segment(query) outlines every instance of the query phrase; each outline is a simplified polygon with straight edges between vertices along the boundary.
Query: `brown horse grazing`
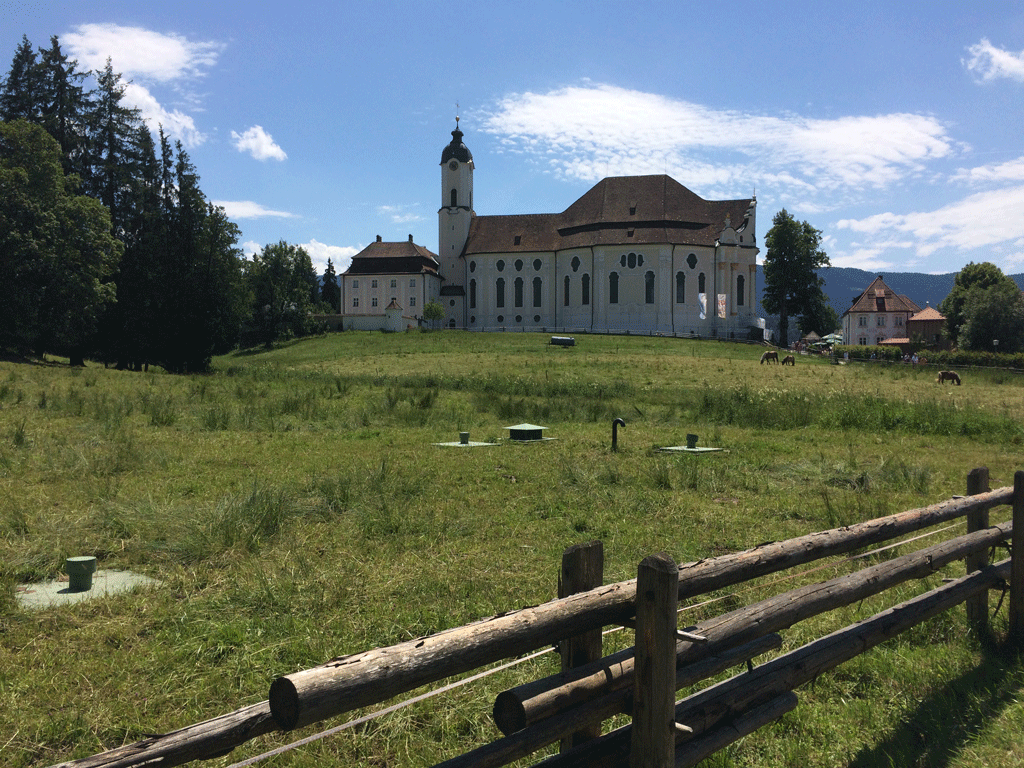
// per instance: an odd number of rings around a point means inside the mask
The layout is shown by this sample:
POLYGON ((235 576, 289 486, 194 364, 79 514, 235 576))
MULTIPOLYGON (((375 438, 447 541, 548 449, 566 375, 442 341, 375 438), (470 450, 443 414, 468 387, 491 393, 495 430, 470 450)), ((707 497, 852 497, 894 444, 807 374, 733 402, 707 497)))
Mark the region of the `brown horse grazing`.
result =
POLYGON ((778 351, 770 350, 763 353, 760 360, 760 364, 769 363, 773 360, 777 365, 779 361, 778 355, 778 351))
POLYGON ((938 376, 937 383, 943 383, 946 379, 958 385, 961 385, 961 380, 957 372, 953 371, 939 371, 938 376))
POLYGON ((786 355, 782 360, 780 364, 784 366, 788 364, 795 367, 795 357, 792 355, 786 355))

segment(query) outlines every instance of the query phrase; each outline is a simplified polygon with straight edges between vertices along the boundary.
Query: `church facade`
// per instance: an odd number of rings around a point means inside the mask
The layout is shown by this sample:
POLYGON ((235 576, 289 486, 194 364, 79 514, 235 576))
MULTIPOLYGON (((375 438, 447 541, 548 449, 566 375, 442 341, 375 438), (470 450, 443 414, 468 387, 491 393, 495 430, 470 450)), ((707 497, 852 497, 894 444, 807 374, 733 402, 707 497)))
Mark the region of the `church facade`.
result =
POLYGON ((441 297, 448 327, 475 330, 535 330, 745 337, 764 326, 756 315, 756 198, 708 202, 666 175, 605 178, 560 214, 483 216, 475 214, 473 194, 474 160, 457 127, 441 156, 441 206, 438 212, 441 297))
POLYGON ((388 300, 396 297, 406 316, 422 317, 422 304, 436 297, 445 311, 444 327, 483 331, 517 331, 627 333, 733 338, 762 337, 763 321, 756 316, 756 199, 706 201, 666 175, 604 178, 561 214, 476 215, 473 195, 474 159, 457 126, 441 157, 441 203, 438 213, 438 254, 411 243, 373 243, 341 277, 343 314, 382 314, 388 300), (381 294, 376 303, 365 286, 402 286, 417 279, 415 306, 405 297, 381 294))

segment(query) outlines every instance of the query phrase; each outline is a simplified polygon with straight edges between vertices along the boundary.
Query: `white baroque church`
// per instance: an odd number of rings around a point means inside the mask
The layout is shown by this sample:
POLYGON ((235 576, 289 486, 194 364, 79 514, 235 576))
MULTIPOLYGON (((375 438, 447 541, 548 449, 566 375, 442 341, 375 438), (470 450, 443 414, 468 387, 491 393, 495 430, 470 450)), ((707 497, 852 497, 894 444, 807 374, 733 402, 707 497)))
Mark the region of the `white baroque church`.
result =
MULTIPOLYGON (((376 242, 357 255, 341 279, 345 314, 358 314, 360 310, 346 304, 346 294, 354 299, 350 281, 376 275, 380 285, 404 285, 416 278, 422 279, 421 303, 436 298, 445 310, 445 327, 484 331, 519 331, 625 333, 741 338, 754 334, 761 339, 763 323, 756 315, 756 198, 708 202, 666 175, 604 178, 562 213, 488 216, 475 213, 473 192, 474 160, 457 125, 441 156, 441 200, 436 268, 423 258, 415 262, 415 275, 409 271, 409 258, 401 262, 387 257, 398 245, 376 242)), ((382 295, 375 306, 389 306, 400 297, 382 295)), ((404 315, 409 320, 422 314, 405 307, 404 315)), ((427 250, 406 242, 421 255, 427 250)))

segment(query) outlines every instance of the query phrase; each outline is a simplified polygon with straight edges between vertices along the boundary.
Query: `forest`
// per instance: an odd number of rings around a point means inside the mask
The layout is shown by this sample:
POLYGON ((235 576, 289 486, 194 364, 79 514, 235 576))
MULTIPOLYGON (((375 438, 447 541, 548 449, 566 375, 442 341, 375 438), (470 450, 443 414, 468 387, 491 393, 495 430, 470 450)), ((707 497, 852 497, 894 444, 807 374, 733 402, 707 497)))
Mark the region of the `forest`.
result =
POLYGON ((207 371, 212 357, 242 345, 271 344, 277 339, 305 335, 320 330, 311 315, 336 303, 332 264, 322 285, 304 248, 282 242, 267 245, 250 260, 238 246, 239 228, 201 192, 199 175, 180 141, 173 141, 159 125, 155 134, 125 97, 127 84, 108 62, 102 71, 83 71, 62 50, 58 36, 37 50, 24 35, 0 88, 0 348, 15 355, 61 355, 77 366, 91 359, 124 369, 141 370, 153 364, 172 372, 207 371))

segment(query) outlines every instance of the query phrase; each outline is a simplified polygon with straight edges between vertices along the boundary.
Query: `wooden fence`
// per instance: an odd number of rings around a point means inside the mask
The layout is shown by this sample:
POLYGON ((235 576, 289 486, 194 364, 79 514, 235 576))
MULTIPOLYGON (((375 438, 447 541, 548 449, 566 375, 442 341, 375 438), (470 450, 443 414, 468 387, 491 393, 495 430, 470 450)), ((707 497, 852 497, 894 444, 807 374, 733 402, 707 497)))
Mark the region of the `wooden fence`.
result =
POLYGON ((549 768, 569 766, 688 767, 794 708, 798 686, 921 622, 964 602, 973 629, 986 631, 989 590, 1009 587, 1007 643, 1024 647, 1024 471, 1015 473, 1014 486, 989 491, 987 469, 979 468, 967 475, 967 495, 915 510, 678 566, 666 554, 645 558, 635 580, 602 585, 603 551, 599 541, 570 548, 563 558, 558 599, 393 646, 342 657, 274 680, 266 701, 199 724, 62 765, 80 768, 123 768, 146 765, 170 766, 221 756, 254 737, 278 730, 288 731, 388 700, 418 687, 558 643, 564 672, 502 692, 494 703, 494 718, 502 737, 441 764, 445 768, 483 768, 505 765, 559 741, 561 752, 538 763, 549 768), (698 623, 684 631, 677 628, 677 602, 830 556, 845 554, 965 517, 966 533, 843 576, 785 592, 698 623), (906 581, 923 578, 957 560, 965 560, 965 576, 754 667, 750 659, 782 645, 778 633, 800 621, 862 600, 906 581), (601 654, 601 629, 612 624, 635 628, 635 647, 606 656, 601 654), (746 671, 676 701, 676 692, 746 661, 746 671), (601 735, 601 723, 618 714, 631 715, 631 723, 601 735), (1010 504, 1012 521, 990 526, 989 510, 1010 504), (992 565, 988 552, 1006 545, 1012 557, 992 565))

